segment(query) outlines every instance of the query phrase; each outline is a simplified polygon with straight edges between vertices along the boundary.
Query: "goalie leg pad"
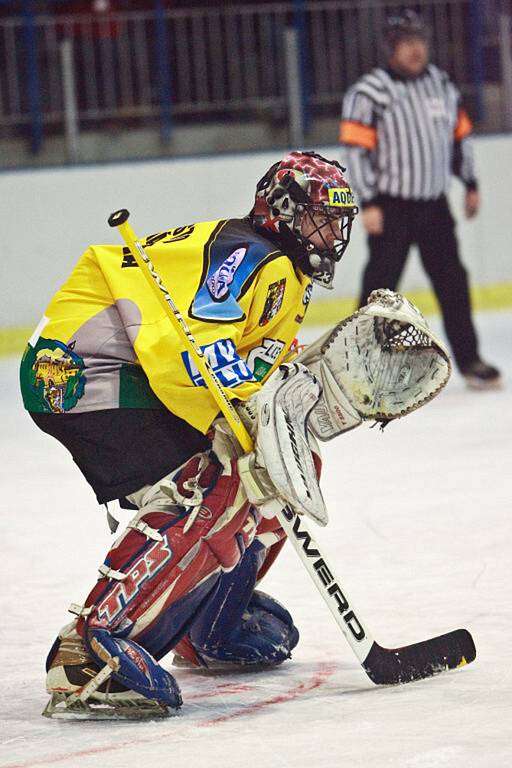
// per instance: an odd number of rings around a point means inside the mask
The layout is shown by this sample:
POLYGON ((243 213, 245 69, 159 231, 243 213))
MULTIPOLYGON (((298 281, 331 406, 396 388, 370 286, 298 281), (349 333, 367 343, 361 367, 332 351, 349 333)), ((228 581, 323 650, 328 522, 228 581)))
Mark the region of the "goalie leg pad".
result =
MULTIPOLYGON (((261 562, 257 573, 256 584, 264 577, 277 558, 286 541, 286 535, 278 520, 274 518, 262 518, 258 524, 256 540, 251 547, 256 549, 256 542, 263 546, 263 550, 257 561, 261 562)), ((190 635, 186 634, 175 647, 175 654, 174 665, 179 666, 205 667, 206 661, 199 657, 190 639, 190 635)), ((240 617, 244 610, 239 607, 235 617, 240 617)))
MULTIPOLYGON (((153 493, 150 497, 159 510, 153 513, 144 508, 124 534, 117 540, 100 569, 102 576, 89 595, 78 623, 78 631, 92 649, 92 639, 99 641, 98 631, 112 654, 111 645, 123 641, 134 642, 157 660, 165 655, 188 629, 214 589, 223 571, 234 568, 253 539, 256 531, 259 514, 248 504, 237 473, 235 460, 220 464, 213 454, 208 454, 208 462, 195 458, 186 464, 166 489, 174 488, 174 495, 194 488, 194 508, 176 505, 169 495, 158 504, 153 493), (202 499, 197 503, 199 491, 202 499)), ((113 677, 118 680, 121 673, 113 673, 113 677)), ((153 668, 150 677, 157 675, 153 668)), ((129 655, 133 651, 122 648, 129 655)))
POLYGON ((247 551, 238 566, 232 571, 221 576, 214 594, 192 626, 188 638, 189 649, 178 646, 176 650, 194 662, 190 652, 190 645, 195 655, 195 662, 207 667, 232 665, 239 666, 277 666, 290 657, 291 652, 298 642, 299 634, 288 611, 273 598, 254 589, 258 575, 267 552, 260 542, 255 541, 247 551))

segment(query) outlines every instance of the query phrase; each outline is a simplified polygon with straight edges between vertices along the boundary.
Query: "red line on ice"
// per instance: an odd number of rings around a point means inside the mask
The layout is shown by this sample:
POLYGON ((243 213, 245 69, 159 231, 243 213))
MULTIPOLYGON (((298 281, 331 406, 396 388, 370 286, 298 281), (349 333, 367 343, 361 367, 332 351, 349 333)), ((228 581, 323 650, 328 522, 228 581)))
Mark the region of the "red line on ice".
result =
POLYGON ((255 685, 229 683, 218 685, 215 690, 208 692, 200 692, 193 694, 186 694, 186 703, 199 699, 211 698, 220 695, 230 695, 246 691, 250 691, 255 689, 255 685))
MULTIPOLYGON (((254 713, 266 707, 286 702, 297 698, 302 695, 323 685, 326 681, 335 671, 338 666, 334 663, 323 662, 319 666, 319 670, 313 675, 309 681, 300 684, 283 693, 241 708, 230 713, 197 723, 197 727, 205 727, 225 722, 254 713)), ((122 750, 126 747, 131 747, 165 738, 171 738, 176 734, 172 733, 162 734, 149 738, 134 739, 113 745, 100 746, 59 755, 49 756, 29 761, 4 765, 4 768, 30 768, 41 765, 49 765, 96 754, 100 754, 122 750)), ((236 685, 237 690, 246 689, 244 685, 236 685)), ((217 690, 220 695, 229 691, 217 690)), ((232 684, 225 684, 220 688, 227 688, 232 684)), ((211 694, 205 694, 204 698, 209 698, 211 694)), ((253 686, 247 686, 248 690, 253 686)))
POLYGON ((336 665, 332 664, 323 664, 318 672, 313 676, 309 682, 299 684, 299 685, 282 694, 270 698, 244 707, 231 713, 212 718, 212 719, 198 723, 198 727, 210 726, 219 723, 224 722, 253 713, 268 706, 285 702, 292 700, 305 693, 320 687, 326 680, 336 670, 336 665))

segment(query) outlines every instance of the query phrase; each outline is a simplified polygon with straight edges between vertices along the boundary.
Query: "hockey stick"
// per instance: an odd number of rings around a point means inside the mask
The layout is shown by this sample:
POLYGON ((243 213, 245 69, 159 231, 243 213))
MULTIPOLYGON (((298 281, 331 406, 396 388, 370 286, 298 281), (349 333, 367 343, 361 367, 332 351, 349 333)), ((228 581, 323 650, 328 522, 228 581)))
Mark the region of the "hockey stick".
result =
MULTIPOLYGON (((445 670, 460 667, 474 660, 476 652, 472 637, 466 629, 460 629, 411 645, 393 649, 383 648, 376 642, 339 585, 339 581, 304 524, 304 520, 288 505, 284 506, 277 500, 269 503, 272 512, 279 521, 356 656, 370 679, 377 684, 398 684, 430 677, 445 670)), ((112 213, 108 220, 109 226, 117 228, 157 299, 197 365, 205 383, 236 436, 243 450, 247 452, 252 451, 252 440, 209 362, 200 348, 128 221, 129 213, 126 208, 112 213)))

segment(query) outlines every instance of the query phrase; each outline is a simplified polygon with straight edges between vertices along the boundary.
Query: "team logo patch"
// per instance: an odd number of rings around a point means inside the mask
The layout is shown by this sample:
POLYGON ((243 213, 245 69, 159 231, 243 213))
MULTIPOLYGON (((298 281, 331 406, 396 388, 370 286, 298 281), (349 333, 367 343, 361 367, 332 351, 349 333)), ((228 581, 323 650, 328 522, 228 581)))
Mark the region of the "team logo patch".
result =
POLYGON ((264 338, 261 345, 251 350, 247 357, 247 363, 253 372, 254 378, 259 381, 264 379, 279 357, 285 346, 284 341, 268 338, 264 338))
POLYGON ((240 247, 235 250, 207 280, 207 284, 210 294, 215 300, 220 301, 224 299, 229 292, 229 287, 233 280, 237 270, 246 255, 247 247, 240 247))
POLYGON ((295 322, 302 323, 304 319, 310 302, 312 297, 313 286, 310 282, 305 289, 302 300, 303 308, 303 314, 298 314, 295 318, 295 322))
POLYGON ((28 376, 30 388, 41 406, 41 410, 54 413, 63 413, 71 410, 82 396, 84 392, 86 380, 84 373, 85 364, 82 358, 73 351, 74 343, 66 345, 59 341, 47 339, 41 337, 35 347, 30 349, 31 358, 28 362, 28 376))
POLYGON ((355 204, 355 198, 351 189, 347 187, 343 188, 331 187, 328 190, 328 198, 330 206, 341 207, 353 207, 355 204))
POLYGON ((286 278, 283 278, 278 281, 269 285, 264 307, 262 314, 259 321, 259 326, 264 326, 270 322, 278 313, 282 306, 285 292, 286 278))
MULTIPOLYGON (((253 372, 246 362, 239 356, 232 339, 222 339, 201 347, 205 357, 210 364, 214 372, 224 387, 233 388, 247 381, 254 380, 253 372)), ((183 352, 182 357, 184 365, 191 380, 195 386, 205 386, 204 380, 188 352, 183 352)))

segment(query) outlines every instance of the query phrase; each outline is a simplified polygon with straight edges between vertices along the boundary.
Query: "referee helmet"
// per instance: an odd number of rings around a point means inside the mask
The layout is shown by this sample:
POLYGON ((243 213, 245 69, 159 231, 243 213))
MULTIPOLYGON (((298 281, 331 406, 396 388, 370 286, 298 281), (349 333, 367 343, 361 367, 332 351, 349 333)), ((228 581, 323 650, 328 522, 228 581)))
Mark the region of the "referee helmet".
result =
POLYGON ((392 15, 387 18, 384 26, 383 35, 384 43, 387 54, 391 54, 399 42, 403 39, 417 37, 429 43, 430 35, 430 30, 423 17, 415 11, 411 9, 407 9, 401 13, 392 15))

